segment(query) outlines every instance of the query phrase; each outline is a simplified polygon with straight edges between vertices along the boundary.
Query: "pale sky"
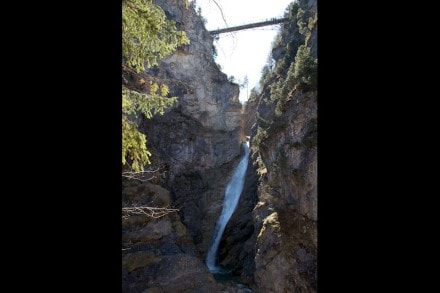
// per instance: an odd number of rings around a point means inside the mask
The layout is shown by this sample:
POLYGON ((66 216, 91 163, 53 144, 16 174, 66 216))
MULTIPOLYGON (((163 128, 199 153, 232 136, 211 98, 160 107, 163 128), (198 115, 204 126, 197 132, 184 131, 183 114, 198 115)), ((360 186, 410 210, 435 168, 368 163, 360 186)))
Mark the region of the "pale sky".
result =
MULTIPOLYGON (((248 87, 240 90, 240 101, 243 102, 247 100, 247 96, 251 89, 259 83, 262 68, 266 65, 271 48, 272 43, 279 30, 280 25, 275 25, 221 34, 219 40, 213 42, 217 49, 217 53, 216 62, 221 65, 222 71, 229 76, 234 76, 237 83, 242 83, 246 75, 248 79, 248 87)), ((228 27, 263 21, 273 18, 278 18, 283 17, 286 9, 293 0, 215 0, 221 7, 228 27)), ((213 30, 227 27, 219 9, 213 0, 196 0, 197 6, 201 7, 202 16, 207 20, 206 27, 207 30, 213 30)))

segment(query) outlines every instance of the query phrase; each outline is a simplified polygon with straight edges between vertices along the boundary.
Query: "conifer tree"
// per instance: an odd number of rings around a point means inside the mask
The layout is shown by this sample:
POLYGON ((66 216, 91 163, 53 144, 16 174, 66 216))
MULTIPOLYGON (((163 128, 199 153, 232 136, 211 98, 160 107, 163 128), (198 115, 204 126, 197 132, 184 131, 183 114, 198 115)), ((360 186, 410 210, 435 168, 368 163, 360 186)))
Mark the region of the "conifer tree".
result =
MULTIPOLYGON (((189 40, 184 31, 178 30, 174 21, 168 20, 162 8, 154 4, 152 0, 122 0, 122 61, 123 65, 138 73, 157 65, 160 59, 173 53, 179 45, 189 44, 189 40)), ((130 115, 134 117, 141 113, 147 118, 151 118, 154 114, 163 114, 165 109, 177 101, 176 97, 168 98, 169 88, 164 84, 159 85, 155 82, 142 80, 144 84, 148 82, 147 92, 141 92, 130 89, 123 85, 122 90, 122 165, 128 165, 131 170, 137 172, 143 171, 145 165, 150 164, 149 158, 151 154, 146 147, 146 136, 138 130, 137 124, 129 119, 130 115)), ((187 8, 189 3, 184 1, 187 8)))

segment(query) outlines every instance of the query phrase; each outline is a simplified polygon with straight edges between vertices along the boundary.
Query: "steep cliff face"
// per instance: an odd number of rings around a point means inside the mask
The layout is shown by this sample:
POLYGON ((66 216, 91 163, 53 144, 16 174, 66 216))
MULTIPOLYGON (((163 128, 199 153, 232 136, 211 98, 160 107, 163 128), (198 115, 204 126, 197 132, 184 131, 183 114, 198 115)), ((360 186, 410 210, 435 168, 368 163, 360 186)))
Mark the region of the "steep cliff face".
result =
POLYGON ((260 157, 265 167, 259 167, 260 183, 258 193, 259 201, 254 210, 254 219, 258 234, 256 243, 255 270, 254 280, 257 288, 256 292, 305 292, 315 292, 317 283, 317 159, 316 136, 316 94, 309 92, 295 95, 296 99, 289 102, 289 110, 280 117, 281 121, 276 120, 272 123, 280 123, 278 131, 270 133, 264 141, 267 146, 261 146, 259 150, 260 157))
MULTIPOLYGON (((308 47, 311 58, 317 58, 317 43, 316 0, 300 0, 296 7, 292 6, 289 15, 292 22, 285 24, 278 41, 272 52, 275 64, 263 81, 261 92, 255 100, 248 102, 246 113, 255 113, 254 117, 246 117, 247 124, 253 122, 251 138, 252 158, 258 178, 258 201, 252 212, 254 233, 248 240, 254 244, 254 257, 243 267, 243 272, 253 272, 253 292, 315 292, 317 288, 317 89, 312 78, 299 80, 300 67, 307 63, 297 57, 301 45, 308 47), (256 106, 256 110, 249 108, 256 106)), ((227 252, 224 259, 229 259, 227 252)), ((247 253, 253 253, 250 248, 247 253)))
POLYGON ((213 39, 205 28, 202 20, 193 9, 182 7, 184 1, 172 0, 162 0, 155 2, 162 7, 169 18, 174 19, 180 28, 186 31, 191 43, 179 49, 176 53, 160 62, 159 66, 150 72, 158 78, 163 78, 170 87, 170 95, 178 97, 178 104, 162 116, 156 116, 152 119, 142 121, 141 127, 147 135, 148 145, 154 156, 155 164, 162 167, 162 183, 171 190, 175 206, 179 207, 183 223, 187 226, 199 252, 204 255, 211 239, 216 219, 220 211, 227 179, 240 158, 240 143, 241 105, 238 100, 239 86, 229 82, 226 75, 220 71, 213 57, 213 39))
MULTIPOLYGON (((175 20, 178 28, 184 30, 191 41, 189 45, 181 47, 172 55, 160 61, 159 65, 146 73, 160 83, 166 83, 170 89, 170 96, 177 96, 179 101, 162 116, 158 115, 150 119, 140 117, 138 121, 140 130, 147 135, 147 146, 152 155, 151 175, 154 178, 146 182, 123 181, 123 206, 146 205, 176 208, 180 211, 171 213, 157 219, 142 215, 123 219, 123 292, 221 292, 238 292, 240 290, 217 284, 205 265, 204 260, 217 218, 220 213, 225 189, 234 168, 239 162, 241 149, 240 145, 241 105, 238 100, 239 86, 228 81, 227 76, 219 70, 213 56, 213 39, 205 28, 202 20, 192 7, 186 8, 185 1, 175 0, 156 0, 156 4, 163 8, 168 18, 175 20)), ((130 80, 129 74, 125 79, 130 80)))

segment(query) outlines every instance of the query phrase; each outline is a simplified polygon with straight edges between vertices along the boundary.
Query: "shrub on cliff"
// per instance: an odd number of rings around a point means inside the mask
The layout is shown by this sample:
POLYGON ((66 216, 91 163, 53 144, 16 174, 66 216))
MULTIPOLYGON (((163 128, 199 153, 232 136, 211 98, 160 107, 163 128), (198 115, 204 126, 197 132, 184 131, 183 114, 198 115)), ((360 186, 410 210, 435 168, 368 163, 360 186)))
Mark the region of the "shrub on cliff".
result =
POLYGON ((285 81, 281 80, 274 84, 271 89, 272 99, 277 101, 275 109, 275 114, 279 117, 282 113, 286 102, 290 100, 293 90, 296 89, 304 91, 312 90, 317 88, 317 60, 310 55, 310 48, 302 44, 298 49, 297 53, 295 57, 295 62, 291 63, 285 81))
MULTIPOLYGON (((293 81, 301 87, 302 89, 307 90, 316 89, 317 85, 317 59, 313 58, 310 54, 310 48, 306 47, 305 45, 301 45, 298 49, 295 59, 295 63, 293 65, 293 81)), ((289 74, 291 74, 290 71, 289 69, 289 74)))

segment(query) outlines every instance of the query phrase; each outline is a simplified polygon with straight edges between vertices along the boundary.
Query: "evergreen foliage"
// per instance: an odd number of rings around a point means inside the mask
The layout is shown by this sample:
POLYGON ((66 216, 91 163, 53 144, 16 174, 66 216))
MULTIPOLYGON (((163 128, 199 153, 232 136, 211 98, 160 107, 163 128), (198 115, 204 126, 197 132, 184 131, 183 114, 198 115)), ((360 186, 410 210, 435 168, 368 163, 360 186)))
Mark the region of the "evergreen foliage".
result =
POLYGON ((122 51, 125 63, 139 72, 156 65, 158 60, 174 52, 178 45, 189 44, 189 40, 186 36, 185 32, 177 30, 174 21, 168 20, 162 8, 154 4, 152 0, 122 0, 122 51))
MULTIPOLYGON (((189 40, 184 32, 176 29, 175 22, 167 19, 164 11, 151 0, 122 0, 122 42, 123 64, 136 72, 140 72, 157 65, 158 60, 174 52, 179 45, 189 44, 189 40)), ((150 81, 146 92, 139 92, 129 89, 123 85, 122 92, 122 165, 129 163, 131 169, 136 172, 143 171, 146 164, 151 164, 149 159, 151 155, 146 146, 146 136, 138 130, 137 124, 129 119, 129 117, 136 117, 138 113, 144 114, 146 118, 150 118, 154 115, 158 114, 162 115, 167 107, 171 106, 177 101, 176 97, 168 98, 169 88, 164 84, 159 85, 150 81)), ((184 0, 186 8, 188 8, 188 2, 184 0)))
MULTIPOLYGON (((260 87, 263 94, 262 102, 269 103, 275 103, 274 112, 275 116, 281 116, 284 111, 288 101, 293 97, 295 91, 303 91, 315 90, 317 87, 317 67, 318 60, 311 56, 310 48, 306 46, 312 31, 317 26, 317 14, 312 14, 309 10, 304 11, 299 7, 298 0, 290 4, 284 16, 289 18, 289 22, 286 23, 281 31, 272 44, 273 48, 272 53, 267 60, 274 60, 271 58, 276 58, 275 65, 267 63, 263 68, 260 83, 260 87)), ((282 120, 268 117, 269 121, 262 118, 257 114, 257 130, 255 135, 252 140, 251 147, 252 151, 256 152, 262 147, 264 147, 264 142, 268 135, 277 128, 283 127, 282 120)))
POLYGON ((293 66, 293 74, 292 83, 298 84, 302 89, 307 90, 315 89, 317 85, 317 59, 313 58, 310 54, 310 48, 306 47, 305 45, 301 45, 298 49, 297 53, 295 57, 295 62, 292 64, 288 74, 288 79, 293 66))
POLYGON ((279 34, 274 45, 276 49, 282 49, 284 53, 281 58, 277 60, 273 70, 267 66, 263 68, 263 73, 259 83, 262 88, 269 87, 270 91, 270 97, 269 101, 276 103, 274 111, 276 116, 280 116, 287 101, 289 101, 295 89, 304 91, 317 89, 317 60, 310 55, 310 49, 305 44, 310 37, 311 31, 317 24, 317 14, 311 15, 310 11, 305 11, 300 8, 297 2, 289 4, 289 11, 284 15, 291 20, 279 34))

